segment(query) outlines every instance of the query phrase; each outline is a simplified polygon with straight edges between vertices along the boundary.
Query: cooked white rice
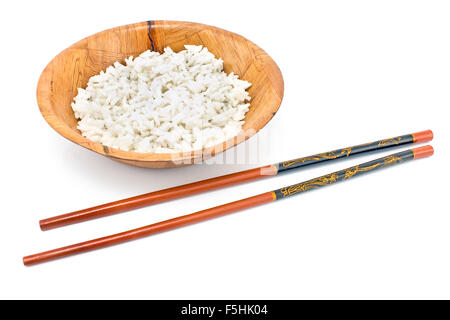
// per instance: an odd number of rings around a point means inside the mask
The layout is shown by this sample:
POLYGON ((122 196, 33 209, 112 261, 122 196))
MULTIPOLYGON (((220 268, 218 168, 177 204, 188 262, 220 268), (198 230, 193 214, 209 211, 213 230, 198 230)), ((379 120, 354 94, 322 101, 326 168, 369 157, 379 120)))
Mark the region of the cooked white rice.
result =
POLYGON ((248 82, 240 80, 232 73, 227 75, 223 70, 223 60, 215 58, 213 54, 201 46, 185 45, 186 50, 176 53, 167 47, 162 55, 158 52, 146 51, 136 58, 131 57, 125 60, 126 66, 117 62, 98 75, 91 77, 86 89, 79 88, 72 107, 78 120, 78 128, 86 138, 104 145, 127 151, 165 153, 192 151, 215 145, 235 136, 241 131, 245 115, 249 108, 250 98, 246 89, 252 85, 248 82))

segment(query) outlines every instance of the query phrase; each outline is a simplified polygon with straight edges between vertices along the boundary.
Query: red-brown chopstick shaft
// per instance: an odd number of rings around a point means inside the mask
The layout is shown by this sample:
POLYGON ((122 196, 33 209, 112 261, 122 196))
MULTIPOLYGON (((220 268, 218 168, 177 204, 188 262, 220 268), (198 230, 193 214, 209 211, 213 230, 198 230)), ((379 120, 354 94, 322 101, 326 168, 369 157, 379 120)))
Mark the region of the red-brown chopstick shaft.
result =
POLYGON ((44 252, 24 257, 22 262, 26 265, 30 265, 44 262, 67 256, 89 251, 113 245, 140 238, 192 224, 256 206, 276 200, 273 192, 267 192, 262 194, 222 205, 175 218, 167 220, 139 228, 108 236, 76 244, 44 252))
POLYGON ((404 145, 429 141, 434 138, 432 130, 427 130, 410 134, 376 141, 369 143, 344 148, 275 164, 210 179, 137 196, 101 205, 53 217, 41 220, 40 223, 41 230, 47 230, 106 216, 174 199, 249 181, 264 177, 276 175, 279 172, 284 172, 323 162, 330 161, 372 151, 383 150, 404 145))
POLYGON ((109 246, 147 236, 157 233, 181 227, 234 212, 298 194, 342 181, 350 179, 355 176, 415 159, 431 156, 434 152, 432 146, 425 146, 423 147, 411 149, 383 157, 306 181, 251 197, 183 216, 171 219, 128 231, 56 249, 24 257, 22 262, 26 265, 30 265, 109 246))
POLYGON ((257 179, 266 176, 277 175, 277 168, 273 164, 267 166, 248 170, 219 177, 209 179, 145 194, 101 205, 69 213, 41 220, 39 222, 42 230, 47 230, 92 219, 114 214, 125 211, 135 209, 169 200, 183 197, 236 184, 257 179))

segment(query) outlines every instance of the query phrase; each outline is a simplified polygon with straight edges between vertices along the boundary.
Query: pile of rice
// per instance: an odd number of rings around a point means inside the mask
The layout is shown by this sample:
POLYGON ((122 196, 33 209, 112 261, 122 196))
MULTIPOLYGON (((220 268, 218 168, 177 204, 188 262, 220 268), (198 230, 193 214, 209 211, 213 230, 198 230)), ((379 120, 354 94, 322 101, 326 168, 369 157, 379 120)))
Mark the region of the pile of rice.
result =
POLYGON ((197 150, 217 144, 235 136, 241 131, 245 115, 249 108, 250 98, 246 89, 252 85, 248 82, 240 80, 232 73, 227 75, 223 70, 223 61, 214 57, 205 47, 186 45, 183 51, 176 53, 167 47, 162 55, 158 52, 146 51, 136 58, 131 57, 125 60, 126 66, 117 62, 98 75, 91 77, 86 89, 79 89, 72 105, 76 118, 79 119, 78 128, 86 138, 104 145, 127 151, 163 153, 182 152, 197 150))

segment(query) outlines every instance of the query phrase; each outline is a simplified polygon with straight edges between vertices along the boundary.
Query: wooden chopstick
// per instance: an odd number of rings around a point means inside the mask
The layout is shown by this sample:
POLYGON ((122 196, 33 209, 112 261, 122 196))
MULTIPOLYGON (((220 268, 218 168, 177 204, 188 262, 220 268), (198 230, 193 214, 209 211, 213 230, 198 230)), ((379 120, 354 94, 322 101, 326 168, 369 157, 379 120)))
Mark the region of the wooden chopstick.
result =
POLYGON ((297 184, 264 193, 251 197, 204 210, 194 213, 163 221, 139 228, 108 236, 72 245, 36 254, 24 257, 22 262, 26 265, 30 265, 44 262, 63 257, 93 250, 140 238, 161 232, 174 229, 217 217, 285 198, 307 191, 348 179, 361 174, 408 161, 409 160, 421 158, 432 155, 434 151, 432 147, 428 145, 422 147, 411 149, 390 155, 322 176, 297 184))
POLYGON ((229 186, 274 175, 283 172, 304 167, 310 165, 351 156, 358 154, 390 148, 398 146, 429 141, 433 139, 433 134, 431 130, 426 130, 421 132, 380 140, 373 142, 340 149, 323 153, 257 168, 209 179, 162 190, 124 199, 101 205, 65 214, 44 219, 39 221, 40 227, 43 231, 68 225, 102 217, 162 202, 229 186))

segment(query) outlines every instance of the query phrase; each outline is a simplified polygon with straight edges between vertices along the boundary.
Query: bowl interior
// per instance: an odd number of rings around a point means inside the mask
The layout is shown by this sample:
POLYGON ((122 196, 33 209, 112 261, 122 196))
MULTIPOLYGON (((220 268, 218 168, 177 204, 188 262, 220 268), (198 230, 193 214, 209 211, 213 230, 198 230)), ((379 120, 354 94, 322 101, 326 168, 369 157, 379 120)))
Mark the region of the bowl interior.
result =
POLYGON ((144 167, 169 167, 189 164, 205 158, 205 154, 213 155, 215 150, 222 150, 241 142, 236 140, 207 151, 203 150, 189 153, 161 154, 128 152, 104 146, 84 138, 77 128, 77 122, 71 107, 71 103, 79 87, 85 88, 89 79, 117 61, 123 63, 125 58, 136 56, 149 49, 161 52, 167 45, 175 51, 184 50, 184 44, 203 45, 217 57, 223 58, 224 64, 224 71, 228 73, 233 72, 253 84, 248 91, 252 99, 250 109, 245 118, 244 130, 256 133, 273 117, 281 103, 284 87, 281 73, 275 62, 258 46, 241 36, 215 27, 194 23, 171 21, 149 21, 111 29, 95 34, 76 43, 62 52, 51 61, 42 74, 38 84, 37 95, 39 107, 44 117, 53 128, 65 137, 80 145, 118 161, 144 167))

